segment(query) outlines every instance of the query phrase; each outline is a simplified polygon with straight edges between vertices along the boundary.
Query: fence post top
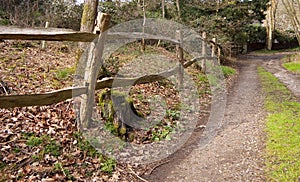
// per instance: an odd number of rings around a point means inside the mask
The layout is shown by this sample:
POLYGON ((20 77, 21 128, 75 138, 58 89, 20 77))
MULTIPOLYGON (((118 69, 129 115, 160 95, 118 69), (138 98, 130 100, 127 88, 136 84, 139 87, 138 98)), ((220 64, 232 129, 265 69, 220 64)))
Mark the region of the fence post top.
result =
POLYGON ((109 28, 111 16, 110 15, 106 13, 98 12, 97 17, 95 23, 95 25, 93 33, 95 34, 99 34, 104 32, 109 28))

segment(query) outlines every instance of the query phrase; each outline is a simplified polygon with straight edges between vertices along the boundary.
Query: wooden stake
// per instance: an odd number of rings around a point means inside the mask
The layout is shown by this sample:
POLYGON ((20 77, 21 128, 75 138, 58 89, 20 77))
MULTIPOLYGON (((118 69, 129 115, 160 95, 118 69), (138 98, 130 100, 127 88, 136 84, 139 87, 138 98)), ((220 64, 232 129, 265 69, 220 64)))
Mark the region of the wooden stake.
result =
MULTIPOLYGON (((42 49, 44 50, 46 46, 46 43, 44 39, 42 42, 42 49)), ((49 22, 47 21, 45 25, 46 30, 49 26, 49 22)))
POLYGON ((105 31, 109 28, 111 16, 103 13, 101 16, 100 26, 101 28, 99 36, 97 42, 91 42, 88 55, 87 62, 84 75, 84 79, 87 87, 87 94, 82 95, 81 105, 80 110, 80 121, 81 123, 80 128, 81 130, 89 127, 92 116, 94 104, 95 93, 95 89, 97 78, 98 73, 103 62, 102 58, 107 32, 105 31))
MULTIPOLYGON (((207 56, 206 41, 206 32, 203 32, 202 35, 202 40, 203 38, 202 43, 202 56, 205 57, 207 56)), ((204 58, 201 62, 201 68, 204 73, 206 70, 206 61, 204 58)))
POLYGON ((177 30, 176 33, 176 39, 181 43, 176 46, 177 52, 177 56, 179 69, 178 74, 178 89, 182 89, 183 87, 183 77, 184 71, 183 66, 184 62, 184 58, 182 46, 183 39, 181 30, 177 30))

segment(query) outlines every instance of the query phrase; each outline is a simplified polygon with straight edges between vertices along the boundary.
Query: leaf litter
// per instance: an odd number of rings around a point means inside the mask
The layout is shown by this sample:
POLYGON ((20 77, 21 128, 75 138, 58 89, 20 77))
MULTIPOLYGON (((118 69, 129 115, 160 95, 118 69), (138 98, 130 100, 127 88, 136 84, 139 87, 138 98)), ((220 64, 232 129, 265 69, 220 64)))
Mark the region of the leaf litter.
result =
MULTIPOLYGON (((136 165, 132 166, 123 163, 119 163, 110 158, 100 154, 83 138, 81 133, 77 130, 76 118, 73 106, 74 102, 71 98, 69 100, 46 106, 37 106, 6 109, 0 109, 0 168, 1 180, 30 181, 109 181, 142 181, 140 177, 149 166, 136 165)), ((5 83, 10 92, 0 94, 3 95, 9 94, 14 95, 20 94, 43 93, 72 86, 75 67, 75 62, 76 52, 73 44, 65 42, 61 43, 48 43, 45 50, 40 50, 40 43, 37 41, 5 41, 0 44, 0 80, 5 83)), ((150 96, 157 93, 166 100, 168 109, 172 111, 178 106, 179 98, 174 85, 170 85, 165 81, 160 81, 147 84, 137 85, 131 89, 131 97, 133 98, 135 107, 145 115, 150 114, 151 110, 148 100, 150 96)), ((160 127, 146 132, 136 131, 134 143, 144 143, 153 142, 153 134, 164 127, 160 127)), ((207 83, 198 85, 199 90, 205 90, 201 94, 205 104, 209 104, 210 98, 207 83)), ((169 118, 165 117, 163 126, 169 122, 176 123, 176 112, 169 112, 169 118)), ((198 74, 195 70, 191 69, 191 74, 195 76, 198 74)), ((118 71, 115 67, 111 66, 112 72, 118 71)), ((174 58, 174 54, 169 56, 174 58)), ((122 54, 119 55, 121 59, 122 54)))

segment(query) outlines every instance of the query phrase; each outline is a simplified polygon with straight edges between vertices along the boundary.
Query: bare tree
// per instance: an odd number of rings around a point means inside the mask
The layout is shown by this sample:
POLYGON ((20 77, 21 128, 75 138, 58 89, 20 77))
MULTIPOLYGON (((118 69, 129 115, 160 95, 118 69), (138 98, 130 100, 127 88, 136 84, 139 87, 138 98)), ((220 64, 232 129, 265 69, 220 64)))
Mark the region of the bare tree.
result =
POLYGON ((81 26, 80 31, 85 32, 93 32, 94 27, 95 25, 95 21, 97 14, 98 0, 85 0, 83 14, 82 13, 81 26))
MULTIPOLYGON (((146 19, 146 15, 145 4, 145 0, 143 0, 142 10, 143 12, 143 33, 145 33, 145 29, 146 19)), ((142 47, 142 51, 145 51, 145 40, 143 37, 141 43, 142 47)))
POLYGON ((282 0, 283 3, 286 9, 292 23, 297 39, 299 44, 300 44, 300 17, 299 19, 300 11, 300 0, 282 0))
MULTIPOLYGON (((94 29, 95 25, 95 22, 97 14, 98 0, 85 0, 84 5, 83 13, 82 14, 80 31, 83 32, 87 32, 92 33, 94 29)), ((77 61, 77 68, 78 74, 83 74, 79 71, 83 71, 85 67, 85 62, 82 60, 80 60, 81 57, 83 52, 86 48, 88 44, 86 43, 80 42, 78 45, 79 47, 77 51, 76 59, 77 61)))
POLYGON ((164 20, 165 16, 165 0, 162 0, 162 17, 164 20))
POLYGON ((274 33, 275 27, 276 13, 278 2, 277 0, 270 0, 268 4, 266 20, 266 24, 267 40, 267 48, 268 50, 272 50, 273 35, 274 33))
POLYGON ((181 18, 181 15, 180 4, 179 0, 176 0, 176 4, 178 15, 178 20, 182 19, 181 18))

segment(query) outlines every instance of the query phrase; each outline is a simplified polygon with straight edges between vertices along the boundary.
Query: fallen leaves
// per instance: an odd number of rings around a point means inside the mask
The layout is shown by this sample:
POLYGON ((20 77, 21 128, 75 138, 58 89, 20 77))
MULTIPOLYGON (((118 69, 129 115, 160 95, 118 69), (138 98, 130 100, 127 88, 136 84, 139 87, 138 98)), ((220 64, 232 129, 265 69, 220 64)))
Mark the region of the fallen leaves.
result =
MULTIPOLYGON (((107 164, 108 158, 102 156, 78 135, 76 120, 76 116, 73 108, 73 99, 47 106, 36 107, 38 106, 6 109, 0 109, 0 181, 43 181, 47 182, 54 181, 115 181, 127 179, 135 179, 126 174, 122 174, 114 169, 114 162, 110 165, 111 174, 101 170, 102 166, 107 164)), ((75 61, 75 55, 71 52, 60 51, 61 43, 48 44, 49 48, 44 51, 40 50, 37 42, 31 42, 29 47, 20 42, 7 41, 0 44, 0 82, 2 79, 11 91, 11 94, 42 93, 66 87, 71 86, 73 81, 71 72, 61 72, 63 78, 59 79, 58 72, 68 68, 74 67, 75 61)))
MULTIPOLYGON (((73 107, 74 101, 70 99, 62 102, 46 106, 36 107, 38 106, 6 109, 0 109, 0 181, 42 181, 46 182, 55 181, 140 181, 144 179, 139 176, 143 173, 145 166, 137 165, 131 168, 126 164, 118 163, 112 159, 101 155, 85 140, 77 130, 76 115, 73 107)), ((39 42, 33 42, 25 43, 21 42, 6 41, 0 44, 0 79, 11 92, 9 93, 3 90, 0 94, 15 94, 42 93, 71 86, 73 82, 73 76, 75 64, 75 51, 63 51, 66 43, 60 43, 46 44, 50 47, 44 51, 39 49, 39 42)), ((147 84, 137 85, 133 87, 130 93, 134 101, 135 107, 146 116, 150 115, 154 118, 159 117, 153 110, 153 108, 163 107, 159 105, 154 104, 159 103, 163 100, 167 110, 169 110, 168 116, 164 117, 160 126, 147 131, 137 131, 134 142, 138 144, 151 143, 155 132, 158 137, 167 137, 171 130, 171 126, 178 125, 176 118, 178 108, 180 103, 180 98, 174 86, 166 80, 147 84)), ((175 56, 170 54, 165 50, 161 48, 155 48, 175 60, 175 56)), ((112 73, 116 73, 119 69, 113 65, 109 67, 112 73)), ((120 58, 125 57, 127 53, 118 54, 120 58)), ((205 84, 198 86, 204 89, 207 97, 205 84)))

